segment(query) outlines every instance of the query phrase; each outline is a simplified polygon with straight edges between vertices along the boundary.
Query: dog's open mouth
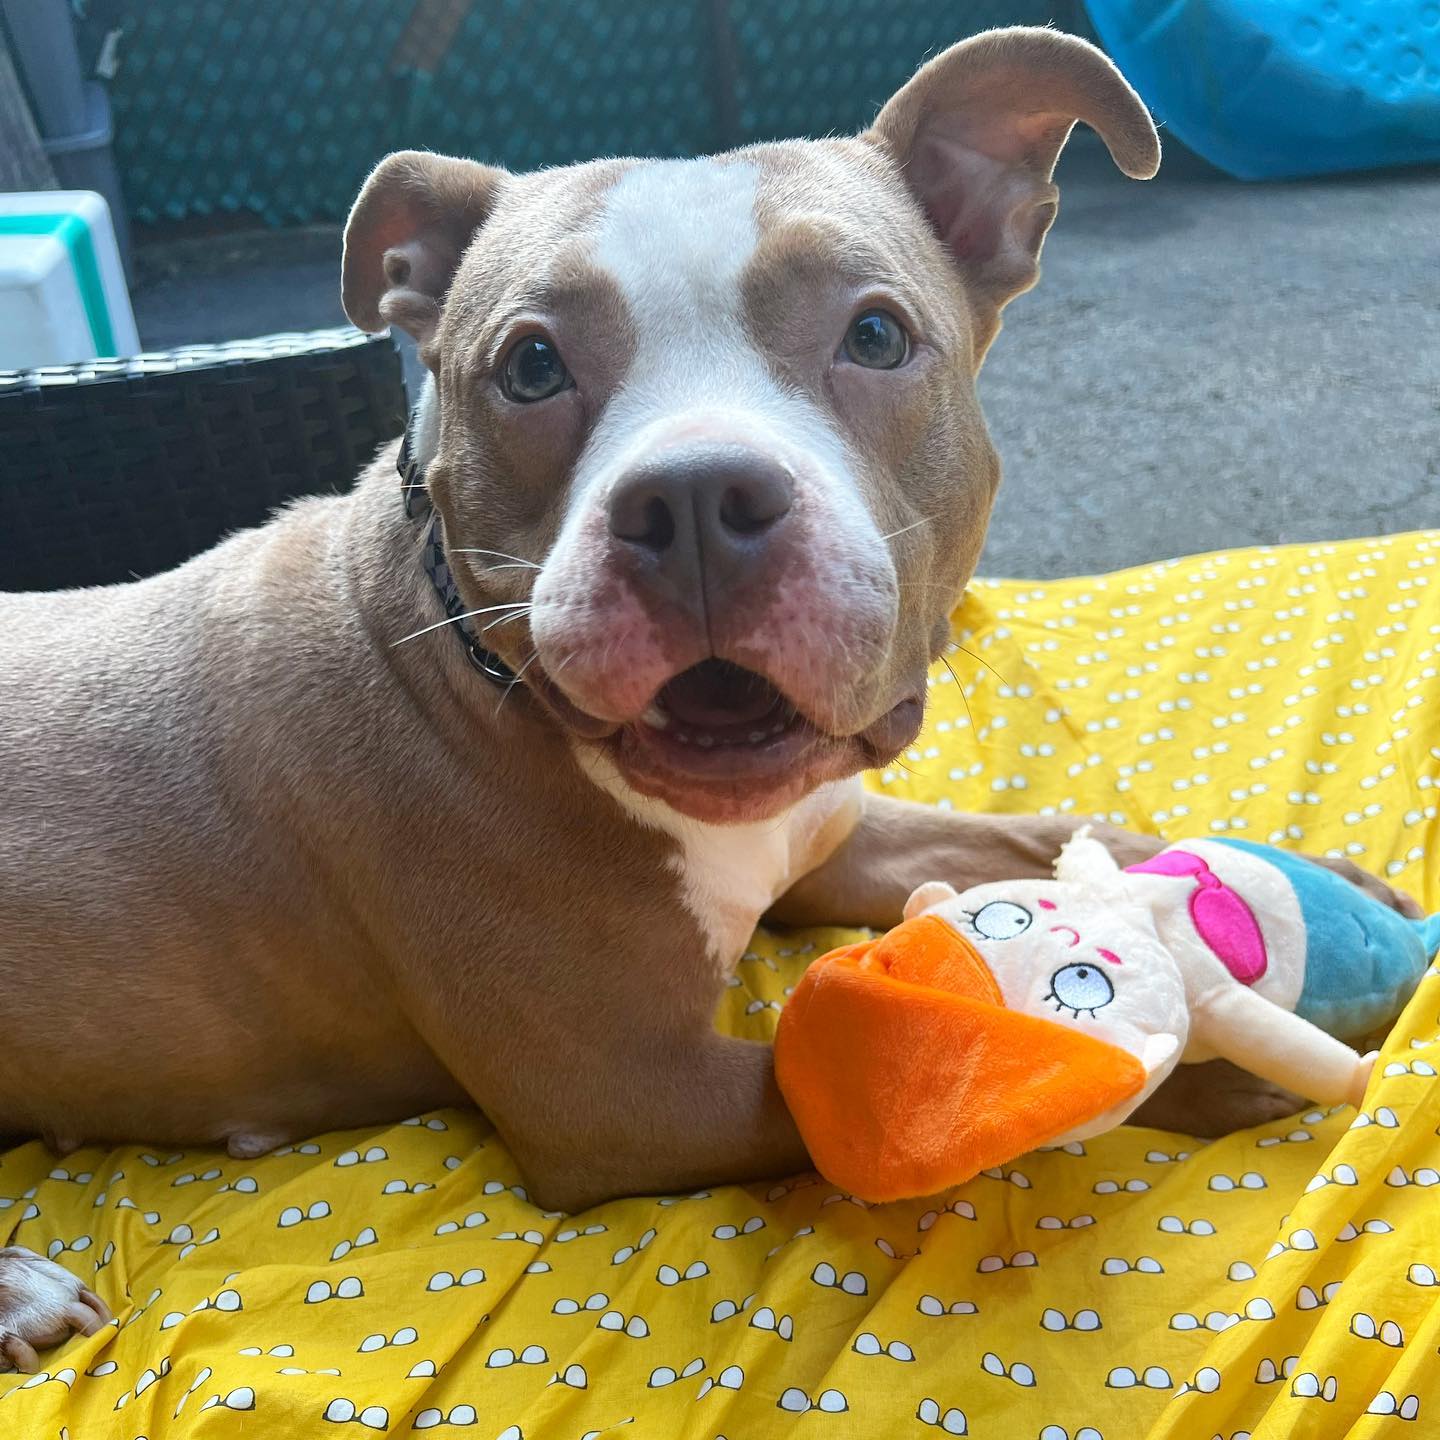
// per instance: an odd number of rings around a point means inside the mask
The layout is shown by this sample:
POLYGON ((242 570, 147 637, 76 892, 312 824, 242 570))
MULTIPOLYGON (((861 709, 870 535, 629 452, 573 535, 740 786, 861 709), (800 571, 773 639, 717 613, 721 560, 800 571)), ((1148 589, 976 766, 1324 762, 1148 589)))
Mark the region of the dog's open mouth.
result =
POLYGON ((778 800, 790 804, 819 777, 811 773, 817 762, 845 744, 817 729, 767 678, 730 662, 710 658, 685 670, 664 685, 640 719, 623 727, 610 741, 622 770, 639 789, 701 818, 735 818, 763 811, 778 800))
POLYGON ((673 676, 657 693, 639 718, 596 738, 605 746, 632 787, 698 819, 724 822, 763 818, 797 801, 820 784, 884 762, 916 734, 924 710, 918 695, 906 696, 861 733, 834 735, 810 720, 782 690, 764 676, 732 662, 711 657, 673 676))
POLYGON ((761 748, 807 722, 773 684, 760 675, 727 661, 712 658, 689 668, 672 679, 660 690, 639 724, 680 746, 693 746, 701 750, 729 747, 761 748))

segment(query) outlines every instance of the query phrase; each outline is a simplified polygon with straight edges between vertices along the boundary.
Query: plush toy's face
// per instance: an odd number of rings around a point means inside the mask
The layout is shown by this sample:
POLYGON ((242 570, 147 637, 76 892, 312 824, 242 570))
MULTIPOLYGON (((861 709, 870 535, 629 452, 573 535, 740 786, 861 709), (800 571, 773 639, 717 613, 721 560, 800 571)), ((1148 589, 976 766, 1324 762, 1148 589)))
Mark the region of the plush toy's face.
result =
POLYGON ((906 908, 907 919, 923 913, 937 915, 975 948, 995 978, 1007 1009, 1050 1021, 1118 1047, 1139 1059, 1147 1072, 1146 1094, 1174 1066, 1188 1035, 1188 1010, 1181 976, 1172 956, 1162 945, 1144 909, 1126 904, 1120 888, 1088 881, 1017 881, 978 886, 959 894, 945 884, 923 885, 906 908))
POLYGON ((837 949, 810 966, 780 1018, 775 1047, 776 1077, 815 1160, 826 1177, 876 1201, 935 1192, 1035 1148, 1089 1138, 1123 1122, 1178 1062, 1190 1031, 1186 991, 1177 962, 1157 935, 1147 890, 1154 877, 1124 875, 1101 843, 1081 829, 1061 850, 1055 881, 1006 881, 959 892, 941 881, 920 886, 905 906, 905 922, 878 938, 837 949))

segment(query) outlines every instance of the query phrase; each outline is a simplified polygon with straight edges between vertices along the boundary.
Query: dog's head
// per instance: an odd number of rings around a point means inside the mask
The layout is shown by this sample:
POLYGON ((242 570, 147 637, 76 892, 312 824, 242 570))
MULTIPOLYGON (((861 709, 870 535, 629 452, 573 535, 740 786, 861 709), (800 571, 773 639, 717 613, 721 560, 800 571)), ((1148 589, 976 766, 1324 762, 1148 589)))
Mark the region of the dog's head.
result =
POLYGON ((505 658, 580 744, 606 747, 632 787, 698 819, 735 821, 773 814, 821 782, 887 761, 915 737, 922 719, 926 676, 981 547, 1000 469, 976 401, 975 376, 1007 302, 1035 282, 1040 248, 1057 206, 1051 171, 1076 119, 1095 127, 1126 174, 1148 178, 1159 164, 1157 138, 1145 108, 1106 57, 1082 41, 1048 30, 1007 30, 958 44, 923 67, 858 138, 770 143, 699 161, 611 160, 518 176, 468 161, 410 152, 389 156, 367 180, 346 228, 343 291, 347 314, 367 331, 395 322, 416 337, 439 399, 427 475, 463 599, 482 616, 486 644, 505 658))

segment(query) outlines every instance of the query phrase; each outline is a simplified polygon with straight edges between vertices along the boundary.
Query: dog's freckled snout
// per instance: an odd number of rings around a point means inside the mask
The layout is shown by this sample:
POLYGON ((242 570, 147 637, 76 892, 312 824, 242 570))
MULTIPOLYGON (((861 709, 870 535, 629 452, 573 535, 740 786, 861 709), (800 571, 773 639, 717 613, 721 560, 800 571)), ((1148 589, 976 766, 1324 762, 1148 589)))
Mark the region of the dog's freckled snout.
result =
POLYGON ((632 468, 618 483, 610 499, 609 528, 613 537, 646 552, 670 579, 686 587, 710 580, 758 554, 791 510, 794 491, 791 473, 774 458, 742 446, 709 446, 657 455, 632 468))

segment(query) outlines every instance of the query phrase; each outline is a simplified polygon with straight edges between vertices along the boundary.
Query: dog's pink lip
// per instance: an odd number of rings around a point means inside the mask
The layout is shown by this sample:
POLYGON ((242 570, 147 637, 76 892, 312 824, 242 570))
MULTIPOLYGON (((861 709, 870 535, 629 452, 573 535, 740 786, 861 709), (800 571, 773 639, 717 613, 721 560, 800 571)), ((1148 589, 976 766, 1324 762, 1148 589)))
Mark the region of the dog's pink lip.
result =
POLYGON ((688 743, 646 722, 643 714, 623 722, 595 717, 574 704, 539 664, 533 664, 522 682, 558 724, 577 738, 606 747, 633 788, 693 817, 721 824, 766 818, 795 803, 822 784, 884 765, 913 740, 923 722, 923 702, 918 692, 904 695, 857 734, 832 734, 814 722, 783 691, 776 691, 786 721, 778 733, 751 742, 701 745, 692 737, 688 743))
POLYGON ((835 735, 821 729, 782 694, 786 719, 781 729, 754 742, 700 745, 694 737, 682 741, 672 726, 657 728, 641 719, 621 727, 607 742, 623 775, 642 793, 665 800, 673 808, 697 818, 723 823, 763 818, 793 804, 820 785, 886 763, 918 730, 923 711, 917 698, 910 696, 886 710, 876 722, 857 734, 835 735))
POLYGON ((683 740, 672 730, 658 730, 643 722, 622 727, 612 740, 627 768, 660 770, 671 776, 738 783, 766 781, 785 768, 800 763, 811 750, 831 740, 797 714, 781 731, 756 742, 702 746, 693 740, 683 740))
POLYGON ((637 792, 662 801, 680 813, 708 823, 741 823, 769 818, 796 803, 821 784, 864 767, 855 742, 826 736, 805 721, 798 720, 779 735, 754 745, 703 748, 682 742, 642 723, 624 726, 606 743, 622 775, 637 792))
POLYGON ((570 701, 560 688, 537 664, 533 664, 524 676, 523 685, 541 704, 561 726, 579 738, 594 741, 602 741, 614 736, 621 727, 618 723, 593 716, 570 701))
POLYGON ((773 683, 754 671, 712 657, 673 675, 655 694, 642 716, 621 728, 612 741, 620 767, 642 791, 721 790, 734 800, 753 790, 771 789, 791 773, 804 770, 813 751, 829 748, 835 742, 808 719, 773 683))

